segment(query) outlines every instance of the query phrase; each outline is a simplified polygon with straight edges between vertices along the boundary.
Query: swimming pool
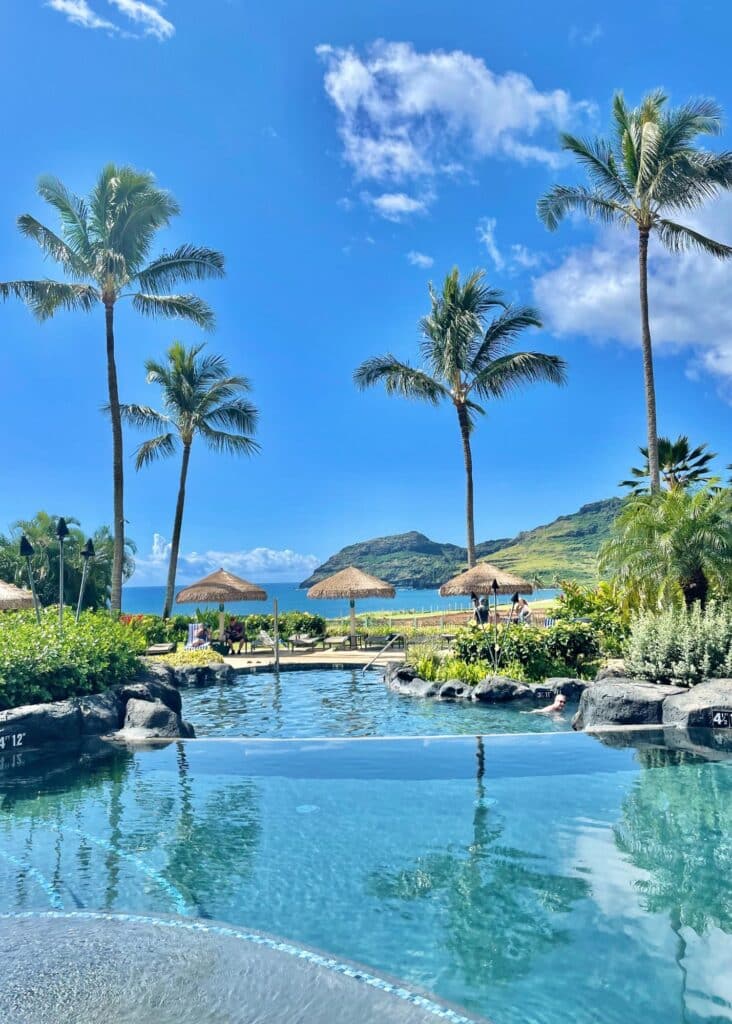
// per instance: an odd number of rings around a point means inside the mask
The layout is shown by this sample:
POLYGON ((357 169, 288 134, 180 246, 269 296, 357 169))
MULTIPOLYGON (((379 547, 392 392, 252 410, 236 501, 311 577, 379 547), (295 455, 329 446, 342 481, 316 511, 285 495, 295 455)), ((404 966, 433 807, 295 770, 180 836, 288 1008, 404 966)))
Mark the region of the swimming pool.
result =
POLYGON ((635 1024, 710 1024, 732 1019, 732 763, 719 751, 712 760, 666 747, 656 733, 607 738, 631 746, 609 746, 587 735, 569 733, 476 739, 293 741, 192 740, 115 753, 97 766, 73 765, 37 777, 20 770, 0 776, 0 913, 47 912, 81 914, 97 911, 219 922, 284 938, 395 976, 499 1024, 635 1024))
POLYGON ((239 675, 236 683, 183 692, 184 717, 194 725, 197 736, 220 736, 290 738, 369 736, 401 736, 502 734, 564 731, 569 729, 574 708, 568 708, 563 715, 549 716, 526 714, 511 705, 487 705, 463 701, 440 701, 403 696, 388 690, 379 671, 364 672, 360 669, 318 669, 239 675))

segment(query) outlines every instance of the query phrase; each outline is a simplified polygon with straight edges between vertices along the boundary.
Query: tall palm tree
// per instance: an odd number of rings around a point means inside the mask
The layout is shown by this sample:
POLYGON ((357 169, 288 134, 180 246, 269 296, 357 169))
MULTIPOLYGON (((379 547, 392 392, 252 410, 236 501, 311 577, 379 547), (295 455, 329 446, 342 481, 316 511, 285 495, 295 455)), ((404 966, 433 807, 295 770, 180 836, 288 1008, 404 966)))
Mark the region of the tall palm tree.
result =
POLYGON ((457 414, 466 474, 467 555, 469 568, 475 564, 473 477, 471 438, 477 415, 486 412, 476 400, 500 399, 525 384, 543 380, 560 385, 565 382, 566 366, 561 357, 535 352, 510 352, 511 347, 524 330, 530 327, 541 327, 539 312, 529 307, 507 305, 500 291, 486 285, 484 270, 475 270, 462 283, 456 267, 446 276, 441 293, 429 285, 431 311, 420 322, 422 338, 420 352, 425 369, 416 368, 389 353, 363 361, 354 374, 354 381, 361 390, 382 382, 387 392, 436 404, 446 400, 452 402, 457 414), (488 316, 495 310, 501 310, 492 320, 488 316))
MULTIPOLYGON (((707 482, 712 477, 708 466, 718 454, 708 450, 707 444, 703 443, 692 449, 687 436, 681 435, 674 441, 666 437, 658 437, 658 454, 661 483, 668 490, 679 488, 685 489, 691 486, 707 482)), ((622 481, 619 486, 626 487, 636 494, 646 489, 649 475, 648 447, 639 447, 640 452, 646 463, 640 467, 630 467, 633 479, 622 481)))
POLYGON ((172 607, 183 517, 187 477, 192 443, 197 435, 211 450, 240 455, 252 455, 260 449, 252 435, 256 432, 258 410, 244 397, 251 387, 246 377, 230 375, 227 360, 217 355, 202 356, 203 344, 188 348, 175 341, 168 350, 165 362, 146 361, 147 381, 161 386, 164 413, 145 406, 124 403, 120 408, 125 421, 139 428, 160 430, 159 434, 140 445, 136 453, 136 466, 138 470, 157 459, 172 456, 178 444, 183 449, 172 537, 163 617, 168 618, 172 607))
POLYGON ((651 609, 683 601, 688 608, 698 601, 705 606, 711 587, 724 598, 732 592, 732 490, 711 486, 695 491, 680 489, 630 496, 612 526, 610 537, 600 549, 599 568, 612 576, 620 594, 629 604, 651 609))
POLYGON ((0 297, 20 297, 41 322, 51 317, 60 309, 90 311, 100 304, 105 313, 108 403, 113 443, 114 543, 111 592, 111 610, 120 611, 124 559, 123 446, 115 352, 114 315, 117 301, 130 298, 134 309, 142 315, 185 318, 204 328, 212 329, 215 317, 207 304, 193 294, 167 294, 168 289, 180 282, 224 276, 224 256, 214 250, 183 243, 171 252, 149 259, 156 233, 181 212, 178 204, 168 192, 157 187, 153 174, 109 163, 102 171, 87 200, 78 197, 54 176, 42 176, 38 183, 38 192, 60 215, 61 231, 58 235, 27 213, 18 218, 19 231, 37 242, 42 252, 57 263, 68 281, 22 280, 0 283, 0 297))
POLYGON ((630 109, 619 92, 613 100, 613 133, 611 138, 580 139, 570 134, 562 134, 562 148, 574 154, 589 176, 591 187, 556 185, 538 201, 538 215, 550 230, 555 230, 566 215, 576 211, 601 222, 636 227, 638 236, 641 330, 651 491, 660 490, 653 359, 648 300, 648 247, 651 231, 671 253, 694 248, 723 260, 732 256, 731 248, 667 217, 697 208, 724 189, 732 188, 732 153, 715 154, 695 147, 696 137, 720 134, 722 123, 721 109, 712 100, 693 100, 677 108, 667 108, 667 96, 659 90, 649 93, 638 108, 630 109))

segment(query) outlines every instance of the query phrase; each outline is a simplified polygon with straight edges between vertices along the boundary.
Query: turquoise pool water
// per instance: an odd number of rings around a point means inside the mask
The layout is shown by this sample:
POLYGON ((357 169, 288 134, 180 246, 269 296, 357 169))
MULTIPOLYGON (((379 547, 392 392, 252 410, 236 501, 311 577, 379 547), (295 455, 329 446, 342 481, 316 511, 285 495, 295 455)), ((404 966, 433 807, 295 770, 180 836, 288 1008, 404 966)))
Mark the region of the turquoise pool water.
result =
POLYGON ((356 669, 327 669, 240 675, 237 684, 183 691, 184 717, 195 725, 197 736, 218 736, 290 738, 369 736, 410 736, 500 734, 567 731, 575 708, 570 705, 562 715, 547 716, 527 714, 509 705, 483 705, 470 702, 417 699, 392 693, 384 685, 381 672, 356 669))
POLYGON ((633 733, 631 747, 610 747, 589 736, 569 734, 474 739, 297 741, 194 740, 172 743, 153 750, 121 752, 96 765, 59 765, 40 774, 21 766, 0 776, 0 914, 55 910, 74 914, 94 910, 210 919, 275 935, 384 971, 500 1024, 715 1024, 732 1018, 732 764, 719 752, 713 760, 666 748, 660 738, 633 733))

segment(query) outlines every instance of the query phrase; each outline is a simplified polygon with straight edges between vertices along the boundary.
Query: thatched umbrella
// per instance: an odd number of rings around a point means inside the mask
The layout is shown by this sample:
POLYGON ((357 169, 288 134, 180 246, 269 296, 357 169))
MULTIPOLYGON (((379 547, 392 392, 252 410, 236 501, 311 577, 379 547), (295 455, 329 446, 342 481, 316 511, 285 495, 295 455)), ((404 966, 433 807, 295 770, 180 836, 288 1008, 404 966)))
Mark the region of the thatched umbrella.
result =
POLYGON ((481 562, 472 568, 459 574, 441 586, 439 592, 441 596, 468 596, 473 593, 480 594, 525 594, 533 592, 533 587, 531 583, 513 574, 486 562, 481 562))
POLYGON ((493 653, 494 666, 497 671, 500 657, 500 650, 498 642, 498 627, 497 598, 498 594, 525 594, 533 592, 533 585, 522 578, 486 562, 481 562, 472 568, 461 573, 441 586, 439 592, 441 596, 452 596, 478 594, 494 594, 494 634, 493 653))
POLYGON ((355 646, 356 631, 355 608, 355 599, 360 598, 375 597, 392 598, 396 595, 392 585, 355 567, 350 566, 317 583, 308 590, 307 597, 315 599, 323 599, 348 598, 350 609, 350 631, 351 647, 355 646))
POLYGON ((223 604, 230 602, 266 600, 268 596, 263 589, 221 568, 180 591, 176 597, 176 603, 219 603, 219 622, 220 639, 224 638, 224 615, 223 604))
POLYGON ((15 610, 33 607, 34 604, 32 592, 26 589, 20 588, 12 584, 0 581, 0 610, 15 610))

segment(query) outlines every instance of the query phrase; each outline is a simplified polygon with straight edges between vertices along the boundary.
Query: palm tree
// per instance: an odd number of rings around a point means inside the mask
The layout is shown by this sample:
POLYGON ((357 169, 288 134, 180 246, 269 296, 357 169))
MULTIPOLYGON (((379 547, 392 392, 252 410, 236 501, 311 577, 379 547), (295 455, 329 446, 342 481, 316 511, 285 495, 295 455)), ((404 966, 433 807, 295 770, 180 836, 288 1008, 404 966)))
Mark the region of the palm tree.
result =
POLYGON ((186 485, 191 448, 194 438, 198 435, 211 450, 249 456, 259 450, 259 446, 252 436, 256 430, 258 415, 256 408, 243 396, 250 390, 250 383, 244 376, 230 376, 227 360, 217 355, 202 356, 203 344, 188 348, 175 341, 168 350, 165 362, 146 361, 147 381, 161 386, 164 412, 160 413, 146 406, 127 404, 121 406, 121 413, 126 422, 143 429, 156 429, 162 432, 140 445, 136 453, 136 469, 140 468, 160 458, 166 458, 174 453, 178 444, 182 447, 182 458, 172 537, 163 618, 169 617, 172 606, 183 517, 186 485))
POLYGON ((682 600, 689 609, 697 600, 704 606, 712 586, 723 596, 728 595, 732 581, 732 490, 711 486, 695 492, 679 488, 658 493, 634 495, 630 497, 613 524, 610 537, 601 548, 599 559, 601 571, 609 573, 627 602, 648 609, 682 600))
MULTIPOLYGON (((661 481, 666 489, 686 488, 710 481, 709 464, 718 454, 710 451, 705 442, 691 450, 688 437, 681 434, 675 441, 665 437, 658 437, 658 456, 661 481)), ((644 490, 649 476, 648 447, 639 447, 640 451, 645 460, 645 466, 631 468, 632 480, 622 481, 619 486, 628 488, 636 494, 644 490)))
POLYGON ((193 294, 168 294, 166 290, 180 282, 224 276, 224 257, 215 250, 184 244, 154 259, 149 258, 156 233, 181 212, 177 203, 169 193, 157 187, 153 174, 110 164, 102 170, 88 199, 79 198, 54 176, 40 177, 37 191, 60 215, 62 232, 58 235, 27 213, 18 218, 19 231, 37 242, 42 252, 57 263, 69 281, 41 280, 22 280, 0 283, 0 297, 20 297, 41 322, 51 317, 60 309, 90 311, 101 303, 105 312, 108 403, 113 439, 114 544, 111 591, 111 610, 120 611, 124 557, 123 446, 115 352, 114 317, 117 300, 128 298, 137 312, 150 316, 187 318, 203 328, 211 329, 215 319, 209 306, 193 294))
POLYGON ((387 393, 421 400, 436 405, 445 400, 452 401, 458 418, 466 476, 467 555, 469 568, 475 564, 475 550, 471 437, 477 415, 486 412, 476 400, 501 399, 522 385, 545 380, 560 385, 565 382, 566 366, 561 357, 535 352, 509 352, 512 345, 526 328, 542 326, 538 312, 531 307, 506 305, 501 292, 486 285, 484 271, 476 270, 461 283, 458 269, 454 268, 446 277, 440 294, 429 284, 431 312, 420 321, 422 340, 420 349, 425 369, 416 368, 388 354, 366 360, 354 372, 354 381, 361 390, 383 381, 387 393), (497 309, 501 311, 494 319, 488 320, 490 312, 497 309))
POLYGON ((667 98, 660 90, 649 93, 637 109, 629 109, 621 93, 616 93, 613 103, 613 138, 580 139, 568 134, 561 135, 563 149, 573 153, 588 173, 591 187, 556 185, 538 201, 538 215, 550 230, 555 230, 566 215, 576 211, 604 223, 617 223, 624 227, 634 225, 638 232, 641 327, 651 492, 660 490, 655 388, 648 297, 648 247, 651 231, 671 253, 694 248, 722 259, 732 257, 732 248, 668 218, 667 215, 692 210, 732 185, 732 153, 715 154, 695 147, 696 137, 720 134, 722 122, 721 109, 710 100, 691 101, 677 108, 666 108, 667 98))

